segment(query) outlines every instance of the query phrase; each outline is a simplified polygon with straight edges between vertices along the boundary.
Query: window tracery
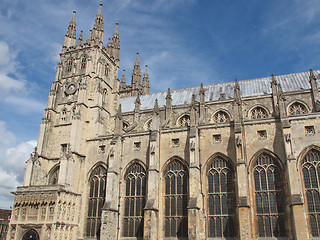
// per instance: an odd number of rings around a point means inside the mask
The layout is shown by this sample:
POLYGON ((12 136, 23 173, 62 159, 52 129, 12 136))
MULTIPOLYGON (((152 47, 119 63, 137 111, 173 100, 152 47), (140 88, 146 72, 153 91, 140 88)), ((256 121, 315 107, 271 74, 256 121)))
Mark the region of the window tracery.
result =
POLYGON ((80 69, 82 69, 82 70, 86 68, 86 57, 84 57, 86 56, 82 57, 81 61, 81 65, 80 69))
POLYGON ((180 118, 178 122, 178 125, 182 127, 186 126, 190 126, 190 116, 188 115, 184 115, 181 117, 180 118))
POLYGON ((307 204, 309 224, 311 233, 313 237, 320 237, 320 196, 319 192, 320 174, 320 152, 314 149, 310 149, 304 157, 302 161, 302 170, 304 182, 304 191, 307 204))
POLYGON ((66 121, 67 119, 67 110, 65 109, 64 108, 61 112, 61 121, 66 121))
POLYGON ((165 237, 188 237, 188 216, 187 211, 188 179, 187 170, 185 166, 181 162, 177 160, 173 160, 166 168, 165 173, 165 237))
POLYGON ((143 167, 139 164, 135 162, 127 171, 125 177, 126 188, 125 199, 125 204, 123 226, 123 237, 134 237, 143 238, 143 210, 145 206, 146 184, 146 173, 143 167))
POLYGON ((48 180, 49 185, 54 185, 58 184, 59 175, 60 167, 58 166, 59 167, 55 167, 57 168, 53 170, 49 178, 49 182, 48 180))
POLYGON ((250 115, 252 120, 253 119, 262 119, 267 118, 267 113, 265 109, 261 107, 254 107, 256 108, 252 109, 250 115))
POLYGON ((66 72, 71 72, 72 68, 73 61, 71 60, 73 59, 69 59, 67 62, 67 65, 66 72))
POLYGON ((223 123, 228 122, 230 121, 229 117, 227 113, 223 111, 219 111, 214 115, 213 120, 216 123, 223 123))
POLYGON ((148 130, 152 130, 152 119, 150 119, 146 122, 145 129, 148 130))
POLYGON ((86 237, 96 237, 100 229, 101 221, 101 211, 103 205, 105 201, 106 177, 106 173, 107 173, 106 169, 102 166, 97 166, 93 171, 90 176, 89 181, 89 189, 88 210, 86 228, 86 237))
POLYGON ((264 153, 259 156, 254 165, 253 171, 254 175, 255 194, 256 208, 256 217, 258 232, 259 237, 281 237, 285 236, 283 200, 282 186, 281 185, 280 171, 279 167, 275 163, 275 159, 268 154, 264 153))
POLYGON ((307 112, 307 111, 306 107, 302 104, 298 102, 294 102, 296 103, 291 104, 289 108, 289 114, 292 115, 297 115, 306 114, 307 112))
POLYGON ((228 164, 226 160, 219 156, 214 159, 210 165, 207 173, 208 187, 208 214, 208 238, 222 238, 235 237, 234 214, 234 203, 233 180, 233 173, 232 169, 228 164))

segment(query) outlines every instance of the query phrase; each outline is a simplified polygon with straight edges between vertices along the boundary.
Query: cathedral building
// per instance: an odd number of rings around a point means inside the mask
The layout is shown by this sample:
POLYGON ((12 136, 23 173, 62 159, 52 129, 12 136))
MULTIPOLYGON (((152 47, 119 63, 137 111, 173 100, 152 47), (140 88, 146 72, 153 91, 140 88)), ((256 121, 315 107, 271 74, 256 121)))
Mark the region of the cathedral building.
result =
POLYGON ((158 240, 189 239, 317 239, 320 235, 320 119, 319 70, 209 85, 162 92, 150 93, 150 85, 147 67, 141 71, 138 53, 129 85, 124 74, 118 79, 120 44, 118 26, 105 47, 103 43, 104 29, 101 5, 88 39, 84 41, 82 31, 76 42, 76 25, 74 12, 65 37, 60 58, 40 127, 37 146, 27 162, 23 186, 17 187, 7 239, 13 240, 28 239, 54 240, 117 239, 125 240, 140 239, 158 240))

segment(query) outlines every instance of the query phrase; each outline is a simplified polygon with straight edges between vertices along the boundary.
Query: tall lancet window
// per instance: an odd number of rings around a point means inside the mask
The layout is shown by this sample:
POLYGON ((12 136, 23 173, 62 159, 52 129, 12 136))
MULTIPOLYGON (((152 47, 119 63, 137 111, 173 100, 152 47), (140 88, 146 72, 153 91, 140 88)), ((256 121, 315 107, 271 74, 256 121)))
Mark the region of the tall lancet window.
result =
POLYGON ((177 160, 173 160, 166 168, 165 173, 165 237, 188 237, 188 215, 187 211, 188 189, 188 175, 186 166, 177 160))
POLYGON ((89 179, 89 188, 88 211, 87 219, 86 234, 87 237, 99 237, 100 233, 101 211, 103 205, 105 201, 106 179, 107 170, 102 166, 97 166, 92 172, 89 179))
POLYGON ((235 237, 234 208, 234 201, 233 178, 234 174, 232 168, 228 162, 224 159, 219 156, 214 158, 212 162, 209 166, 207 173, 208 181, 208 219, 207 217, 208 225, 208 238, 226 238, 235 237))
POLYGON ((310 149, 305 155, 302 161, 302 171, 304 180, 304 184, 305 196, 308 208, 309 228, 313 237, 320 237, 320 196, 319 192, 320 176, 320 152, 315 149, 310 149))
POLYGON ((126 171, 125 178, 126 189, 125 196, 125 204, 123 224, 123 237, 132 237, 143 238, 143 214, 144 214, 143 210, 145 206, 146 184, 146 173, 143 167, 139 163, 135 163, 126 171))
POLYGON ((281 237, 285 236, 284 217, 284 211, 283 196, 281 180, 280 174, 280 170, 277 164, 275 159, 270 155, 263 152, 256 160, 253 168, 255 189, 256 211, 256 217, 258 232, 259 237, 281 237))

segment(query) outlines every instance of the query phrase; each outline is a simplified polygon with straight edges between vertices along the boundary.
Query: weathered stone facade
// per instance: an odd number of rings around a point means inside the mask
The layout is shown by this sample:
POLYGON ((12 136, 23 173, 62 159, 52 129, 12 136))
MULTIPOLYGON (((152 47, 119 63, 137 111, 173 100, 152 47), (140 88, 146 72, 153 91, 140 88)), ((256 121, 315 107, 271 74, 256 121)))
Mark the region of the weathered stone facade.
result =
POLYGON ((111 41, 104 48, 102 7, 101 6, 88 40, 84 44, 81 33, 76 45, 75 16, 71 20, 65 39, 56 75, 49 94, 47 106, 41 123, 37 147, 27 163, 24 185, 17 188, 8 239, 26 239, 30 236, 36 239, 256 239, 313 239, 320 235, 320 207, 318 166, 320 162, 320 137, 319 71, 314 71, 235 82, 218 84, 150 94, 149 78, 146 70, 141 84, 141 73, 138 55, 133 69, 131 85, 127 85, 124 74, 119 82, 118 77, 120 44, 117 24, 111 41))

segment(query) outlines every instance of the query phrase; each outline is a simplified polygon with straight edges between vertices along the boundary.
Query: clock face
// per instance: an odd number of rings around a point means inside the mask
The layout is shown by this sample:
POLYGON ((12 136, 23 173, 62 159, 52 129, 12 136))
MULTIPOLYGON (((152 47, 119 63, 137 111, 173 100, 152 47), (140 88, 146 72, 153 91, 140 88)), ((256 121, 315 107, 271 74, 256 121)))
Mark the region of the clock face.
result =
POLYGON ((77 83, 75 82, 71 82, 66 86, 65 93, 69 95, 70 95, 75 93, 77 89, 77 83))

